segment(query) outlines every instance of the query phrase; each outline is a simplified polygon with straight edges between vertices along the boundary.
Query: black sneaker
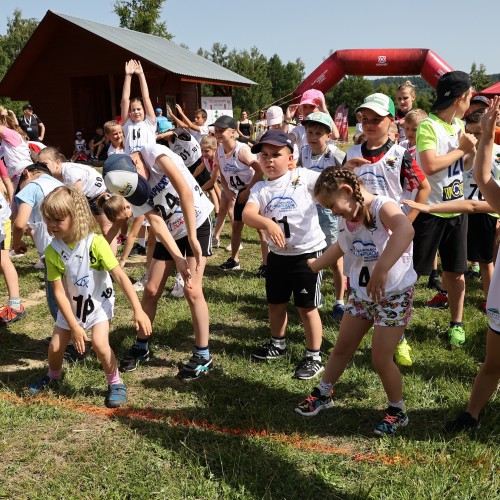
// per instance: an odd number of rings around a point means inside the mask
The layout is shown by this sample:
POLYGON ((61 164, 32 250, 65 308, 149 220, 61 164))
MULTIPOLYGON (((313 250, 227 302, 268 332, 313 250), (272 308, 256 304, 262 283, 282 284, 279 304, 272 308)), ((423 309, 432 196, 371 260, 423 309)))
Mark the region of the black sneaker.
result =
POLYGON ((91 346, 90 342, 85 342, 85 352, 81 354, 76 350, 73 344, 68 344, 63 355, 63 359, 71 363, 79 363, 84 361, 90 352, 91 346))
POLYGON ((466 412, 462 412, 457 418, 456 420, 450 421, 445 424, 445 428, 446 432, 450 433, 471 432, 476 430, 480 428, 480 424, 479 420, 475 419, 470 413, 466 412))
POLYGON ((265 278, 266 276, 267 266, 263 264, 261 264, 261 265, 257 271, 256 276, 259 278, 265 278))
POLYGON ((209 359, 204 358, 200 355, 195 352, 189 360, 178 372, 177 377, 182 380, 193 380, 201 377, 207 374, 209 370, 213 367, 213 360, 211 356, 209 359))
POLYGON ((306 356, 299 362, 294 373, 294 377, 301 380, 308 380, 313 378, 324 371, 324 367, 321 361, 309 356, 306 356))
POLYGON ((233 258, 229 257, 226 262, 219 266, 219 269, 223 271, 227 271, 240 270, 240 266, 239 262, 235 261, 233 258))
POLYGON ((129 256, 135 256, 139 255, 141 256, 145 256, 147 252, 145 247, 141 246, 139 243, 135 243, 132 248, 129 254, 129 256))
POLYGON ((285 356, 287 349, 279 347, 275 345, 271 342, 268 343, 256 348, 251 354, 251 358, 255 360, 272 360, 281 358, 285 356))
POLYGON ((133 345, 128 354, 120 363, 120 371, 125 372, 130 372, 136 370, 139 364, 149 361, 149 357, 150 353, 148 349, 141 349, 135 345, 133 345))

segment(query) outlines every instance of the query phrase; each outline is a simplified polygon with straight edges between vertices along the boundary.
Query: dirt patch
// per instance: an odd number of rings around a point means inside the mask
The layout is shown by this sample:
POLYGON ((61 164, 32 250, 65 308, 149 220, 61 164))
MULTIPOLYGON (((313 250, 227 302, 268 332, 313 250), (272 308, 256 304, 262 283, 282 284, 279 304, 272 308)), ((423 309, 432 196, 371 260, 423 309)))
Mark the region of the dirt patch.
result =
POLYGON ((22 300, 22 302, 25 308, 28 308, 41 303, 47 299, 45 299, 46 295, 45 290, 38 290, 38 291, 30 293, 27 297, 22 300))

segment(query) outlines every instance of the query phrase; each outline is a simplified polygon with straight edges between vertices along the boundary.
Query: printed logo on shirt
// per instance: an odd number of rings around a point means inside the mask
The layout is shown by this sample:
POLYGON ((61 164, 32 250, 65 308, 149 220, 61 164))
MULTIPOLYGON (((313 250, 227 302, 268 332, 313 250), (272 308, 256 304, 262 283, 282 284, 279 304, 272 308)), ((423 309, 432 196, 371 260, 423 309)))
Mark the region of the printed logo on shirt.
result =
POLYGON ((455 179, 452 183, 447 186, 443 187, 443 194, 442 198, 444 202, 459 199, 463 197, 463 182, 455 179))
POLYGON ((396 163, 397 159, 397 157, 391 157, 387 158, 386 156, 385 162, 388 167, 394 167, 396 163))
POLYGON ((88 288, 89 284, 89 274, 78 279, 74 284, 79 287, 84 287, 88 288))
POLYGON ((224 172, 238 172, 240 171, 239 166, 226 163, 226 164, 224 167, 224 172))
POLYGON ((389 187, 386 178, 382 175, 378 175, 371 171, 369 171, 361 174, 358 176, 362 179, 366 189, 374 193, 378 193, 379 191, 386 192, 389 187), (371 186, 371 189, 367 188, 371 186))
POLYGON ((167 176, 164 175, 160 181, 153 187, 151 189, 149 200, 152 203, 154 197, 158 194, 162 192, 170 183, 170 181, 167 176))
POLYGON ((299 173, 291 182, 291 184, 293 188, 296 188, 302 185, 302 183, 300 181, 300 175, 299 173))
POLYGON ((361 257, 364 262, 370 262, 377 261, 379 257, 378 251, 375 245, 371 242, 365 242, 361 240, 353 240, 353 253, 355 257, 361 257))
POLYGON ((295 201, 291 198, 287 197, 274 197, 266 206, 264 210, 264 214, 266 214, 278 210, 282 212, 290 212, 296 209, 297 205, 295 201))

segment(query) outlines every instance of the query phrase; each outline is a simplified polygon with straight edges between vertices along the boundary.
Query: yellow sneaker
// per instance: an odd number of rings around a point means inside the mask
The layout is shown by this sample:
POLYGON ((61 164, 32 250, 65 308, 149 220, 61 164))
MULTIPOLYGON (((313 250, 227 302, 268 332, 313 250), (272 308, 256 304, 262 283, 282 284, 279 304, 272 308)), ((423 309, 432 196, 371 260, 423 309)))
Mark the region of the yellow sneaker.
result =
POLYGON ((402 339, 404 340, 396 346, 395 353, 395 359, 398 364, 402 366, 412 366, 412 360, 410 354, 411 348, 406 339, 402 339))

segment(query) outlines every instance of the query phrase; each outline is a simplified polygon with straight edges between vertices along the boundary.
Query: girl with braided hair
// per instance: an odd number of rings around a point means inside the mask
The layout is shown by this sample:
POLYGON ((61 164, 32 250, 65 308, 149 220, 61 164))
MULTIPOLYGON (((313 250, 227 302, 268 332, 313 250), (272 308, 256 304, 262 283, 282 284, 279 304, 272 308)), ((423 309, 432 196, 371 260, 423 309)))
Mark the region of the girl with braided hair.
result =
POLYGON ((388 398, 388 407, 384 418, 374 431, 375 435, 392 435, 401 427, 407 425, 408 419, 402 395, 402 381, 400 372, 393 359, 393 353, 409 321, 413 298, 413 286, 417 279, 412 263, 412 241, 414 232, 410 222, 393 199, 384 195, 375 196, 364 188, 360 179, 351 170, 329 167, 321 172, 314 189, 315 198, 320 204, 340 217, 338 241, 317 259, 310 259, 307 264, 315 272, 330 266, 343 255, 348 265, 351 291, 335 346, 330 356, 320 383, 305 400, 298 405, 295 411, 303 416, 314 416, 322 410, 333 407, 332 396, 333 386, 340 377, 368 330, 374 325, 372 341, 372 363, 381 380, 388 398))
POLYGON ((48 279, 51 283, 58 306, 58 313, 48 352, 49 369, 47 375, 30 386, 29 391, 34 394, 56 385, 61 378, 64 353, 70 339, 79 355, 85 353, 86 330, 92 330, 92 345, 102 364, 107 378, 108 388, 105 400, 106 406, 113 408, 125 405, 127 393, 125 386, 120 378, 116 358, 109 344, 109 322, 113 316, 115 296, 111 276, 124 293, 134 312, 136 330, 141 328, 147 336, 151 334, 151 322, 143 309, 128 277, 119 265, 103 235, 94 235, 95 222, 85 195, 75 187, 62 186, 55 189, 46 196, 41 205, 41 212, 49 233, 54 237, 45 250, 48 279))

